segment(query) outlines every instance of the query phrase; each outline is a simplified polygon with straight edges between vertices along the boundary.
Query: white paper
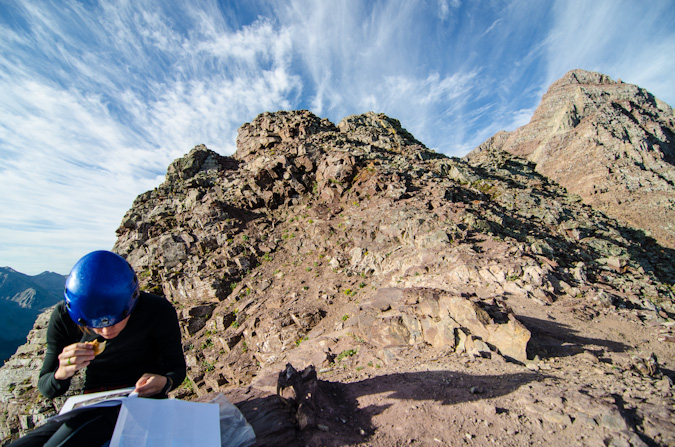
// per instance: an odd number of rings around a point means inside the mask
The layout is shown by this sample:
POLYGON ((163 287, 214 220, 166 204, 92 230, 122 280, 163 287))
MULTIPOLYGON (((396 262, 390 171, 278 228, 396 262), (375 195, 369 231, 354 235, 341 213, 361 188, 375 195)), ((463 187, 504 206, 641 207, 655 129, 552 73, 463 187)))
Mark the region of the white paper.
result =
POLYGON ((123 401, 111 441, 110 447, 191 447, 195 446, 204 447, 220 447, 220 437, 219 408, 218 404, 191 402, 173 399, 154 399, 136 398, 123 401))
POLYGON ((122 401, 138 395, 134 391, 134 387, 109 391, 79 395, 69 397, 61 409, 58 415, 50 418, 50 421, 60 421, 68 419, 81 412, 93 408, 115 406, 121 405, 122 401))

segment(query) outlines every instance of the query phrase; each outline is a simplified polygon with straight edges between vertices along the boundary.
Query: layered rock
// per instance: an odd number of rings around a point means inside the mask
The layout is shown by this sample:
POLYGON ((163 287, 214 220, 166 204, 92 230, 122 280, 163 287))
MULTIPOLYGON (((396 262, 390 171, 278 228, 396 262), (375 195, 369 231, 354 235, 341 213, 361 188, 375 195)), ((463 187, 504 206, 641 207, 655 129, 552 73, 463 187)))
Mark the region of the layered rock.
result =
POLYGON ((635 227, 647 230, 659 243, 675 249, 675 116, 671 107, 638 86, 613 80, 599 73, 573 70, 551 85, 528 124, 512 132, 501 132, 492 137, 467 156, 468 160, 480 159, 483 152, 502 150, 521 156, 535 163, 537 172, 561 184, 571 193, 577 194, 588 204, 635 227))
POLYGON ((491 356, 491 351, 496 351, 510 358, 523 362, 527 360, 526 348, 531 335, 525 326, 517 320, 512 311, 501 301, 486 302, 481 300, 473 301, 461 296, 453 296, 442 290, 385 288, 380 288, 371 298, 362 303, 358 316, 359 329, 370 342, 380 347, 425 343, 435 348, 452 349, 480 356, 484 355, 491 356))

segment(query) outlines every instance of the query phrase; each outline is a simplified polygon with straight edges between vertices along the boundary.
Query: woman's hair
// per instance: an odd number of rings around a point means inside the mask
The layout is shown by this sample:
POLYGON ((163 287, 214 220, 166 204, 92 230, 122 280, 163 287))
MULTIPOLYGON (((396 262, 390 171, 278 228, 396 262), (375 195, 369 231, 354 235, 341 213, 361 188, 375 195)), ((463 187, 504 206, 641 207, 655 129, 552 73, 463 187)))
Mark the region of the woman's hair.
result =
POLYGON ((89 335, 90 335, 94 334, 91 328, 88 327, 80 324, 77 324, 78 329, 83 333, 89 335))

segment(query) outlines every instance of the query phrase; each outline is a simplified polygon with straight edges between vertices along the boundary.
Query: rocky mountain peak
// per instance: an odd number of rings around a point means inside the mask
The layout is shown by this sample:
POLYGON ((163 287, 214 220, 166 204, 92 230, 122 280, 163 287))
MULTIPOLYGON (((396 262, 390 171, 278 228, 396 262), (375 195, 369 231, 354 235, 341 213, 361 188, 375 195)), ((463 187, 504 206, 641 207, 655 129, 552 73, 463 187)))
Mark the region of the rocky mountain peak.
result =
POLYGON ((299 111, 282 111, 275 113, 264 113, 258 116, 253 122, 242 125, 238 131, 237 142, 237 150, 233 158, 240 160, 248 161, 264 154, 264 150, 280 144, 305 140, 318 133, 336 131, 335 125, 327 120, 319 118, 307 110, 299 111))
POLYGON ((360 141, 365 144, 375 145, 388 150, 409 148, 414 152, 416 150, 422 153, 427 153, 426 147, 412 136, 407 130, 403 128, 398 120, 389 117, 381 113, 370 112, 360 115, 352 115, 345 118, 338 123, 338 129, 352 138, 360 141))
POLYGON ((604 74, 579 70, 574 70, 567 73, 560 79, 552 84, 544 96, 540 105, 533 116, 531 123, 541 120, 551 120, 551 111, 557 111, 557 118, 566 117, 562 124, 573 128, 582 121, 589 118, 602 122, 607 116, 602 114, 612 113, 611 108, 621 104, 629 114, 633 112, 647 116, 637 120, 647 123, 649 117, 659 117, 666 124, 672 125, 673 111, 670 106, 654 97, 651 93, 635 85, 613 80, 604 74), (599 113, 601 116, 593 116, 599 113))
POLYGON ((200 145, 193 148, 187 155, 172 162, 168 168, 165 178, 165 182, 172 183, 189 179, 201 172, 219 171, 225 168, 228 164, 228 159, 208 149, 204 145, 200 145))
POLYGON ((638 86, 614 81, 603 74, 574 69, 550 86, 529 124, 511 132, 501 132, 489 139, 466 157, 470 160, 479 160, 483 151, 507 151, 534 162, 537 171, 560 184, 592 206, 635 227, 644 228, 661 243, 671 248, 675 247, 675 161, 675 116, 672 108, 638 86))
POLYGON ((582 85, 610 85, 618 83, 614 81, 609 77, 603 74, 579 69, 575 69, 568 72, 560 79, 554 82, 549 88, 549 92, 565 85, 575 84, 582 85))

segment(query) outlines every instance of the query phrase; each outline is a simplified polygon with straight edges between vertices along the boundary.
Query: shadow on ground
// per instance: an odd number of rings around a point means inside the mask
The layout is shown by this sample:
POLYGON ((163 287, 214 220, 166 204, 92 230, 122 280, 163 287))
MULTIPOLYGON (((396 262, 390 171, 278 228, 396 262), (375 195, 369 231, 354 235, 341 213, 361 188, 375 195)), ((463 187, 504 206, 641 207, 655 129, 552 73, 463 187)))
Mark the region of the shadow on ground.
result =
MULTIPOLYGON (((282 396, 251 387, 232 389, 225 393, 227 398, 239 408, 256 433, 256 446, 316 446, 337 447, 368 443, 378 427, 376 418, 395 405, 402 404, 421 405, 427 401, 435 405, 449 406, 506 395, 535 380, 541 380, 546 377, 534 372, 497 375, 475 375, 453 371, 410 372, 382 375, 351 383, 343 383, 318 380, 315 369, 311 366, 300 372, 293 370, 293 376, 283 379, 284 372, 280 373, 281 388, 289 387, 281 392, 282 396)), ((197 400, 209 402, 213 397, 208 394, 197 400)))
POLYGON ((581 335, 575 330, 564 324, 558 322, 523 316, 518 316, 518 320, 525 325, 532 335, 527 347, 528 359, 537 356, 544 358, 572 356, 588 350, 600 354, 603 349, 613 352, 624 352, 630 348, 627 344, 616 341, 585 337, 581 335))
POLYGON ((315 405, 317 427, 322 426, 323 430, 315 429, 300 433, 304 445, 334 447, 367 443, 379 425, 373 420, 396 404, 401 403, 415 407, 428 401, 440 405, 454 405, 486 399, 508 394, 520 387, 535 380, 540 380, 543 376, 533 373, 527 373, 496 375, 475 375, 450 371, 433 371, 429 372, 411 372, 382 375, 351 383, 338 383, 318 381, 318 388, 321 392, 313 396, 315 405))

